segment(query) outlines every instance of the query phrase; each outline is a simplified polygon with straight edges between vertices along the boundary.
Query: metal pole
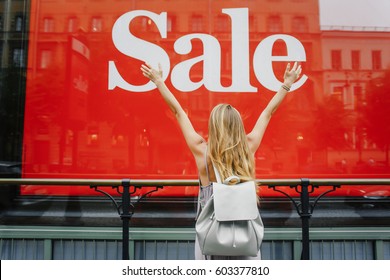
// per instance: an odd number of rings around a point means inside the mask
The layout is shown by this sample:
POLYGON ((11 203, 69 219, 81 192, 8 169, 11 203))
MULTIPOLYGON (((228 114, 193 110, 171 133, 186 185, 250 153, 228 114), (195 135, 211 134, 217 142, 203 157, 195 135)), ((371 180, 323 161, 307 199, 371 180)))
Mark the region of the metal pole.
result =
POLYGON ((309 220, 311 216, 310 207, 309 197, 309 193, 308 189, 310 182, 310 180, 302 177, 301 182, 301 186, 302 188, 300 196, 301 207, 301 211, 300 215, 302 224, 302 252, 301 259, 304 260, 309 260, 310 258, 310 252, 309 248, 310 244, 309 235, 309 220))
POLYGON ((125 260, 129 260, 129 228, 130 220, 132 216, 132 213, 130 213, 130 180, 125 178, 122 182, 123 189, 122 196, 122 212, 120 216, 122 220, 122 259, 125 260))

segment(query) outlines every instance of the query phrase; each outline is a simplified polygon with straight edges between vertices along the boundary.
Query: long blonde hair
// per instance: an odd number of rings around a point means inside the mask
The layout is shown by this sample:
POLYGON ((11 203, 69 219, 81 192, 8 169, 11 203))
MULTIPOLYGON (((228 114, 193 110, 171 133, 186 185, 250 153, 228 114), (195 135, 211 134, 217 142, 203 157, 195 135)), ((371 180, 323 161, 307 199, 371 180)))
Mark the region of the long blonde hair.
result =
POLYGON ((209 124, 208 155, 220 174, 222 181, 228 177, 234 175, 238 176, 243 181, 254 180, 255 166, 254 159, 254 155, 250 152, 246 134, 241 116, 239 112, 229 104, 218 104, 212 111, 210 115, 209 124))

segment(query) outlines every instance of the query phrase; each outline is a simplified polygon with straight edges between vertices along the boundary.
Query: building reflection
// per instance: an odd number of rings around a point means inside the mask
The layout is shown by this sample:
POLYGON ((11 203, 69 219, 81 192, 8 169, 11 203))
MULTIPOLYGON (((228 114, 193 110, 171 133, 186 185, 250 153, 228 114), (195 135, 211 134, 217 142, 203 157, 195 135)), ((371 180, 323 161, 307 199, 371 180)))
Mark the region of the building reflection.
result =
MULTIPOLYGON (((0 1, 3 7, 0 20, 2 73, 14 67, 23 69, 27 67, 27 81, 23 155, 25 164, 24 174, 69 174, 104 176, 130 174, 138 176, 196 176, 197 172, 190 154, 181 138, 173 120, 163 121, 171 116, 163 103, 157 99, 155 93, 107 92, 107 62, 120 54, 112 45, 111 33, 113 24, 125 12, 133 10, 167 11, 167 26, 168 38, 162 39, 154 23, 146 17, 136 18, 130 26, 132 33, 145 40, 154 42, 170 52, 171 65, 202 54, 203 44, 194 40, 191 54, 177 55, 173 50, 173 44, 178 38, 189 33, 206 33, 215 36, 222 45, 222 84, 229 85, 232 71, 231 20, 221 9, 247 6, 249 10, 249 43, 251 52, 261 40, 276 33, 292 35, 301 41, 306 51, 307 60, 304 64, 305 74, 310 78, 300 90, 289 97, 272 122, 257 157, 258 176, 288 176, 292 174, 363 174, 369 172, 376 174, 389 173, 388 155, 390 139, 384 142, 377 139, 387 139, 386 135, 374 135, 373 131, 388 127, 388 122, 378 121, 368 113, 375 93, 382 85, 390 60, 390 30, 367 30, 363 28, 330 27, 320 26, 318 0, 312 0, 206 1, 123 1, 93 0, 75 1, 64 0, 48 1, 32 1, 29 14, 24 1, 0 1), (28 55, 26 46, 28 40, 28 55)), ((176 93, 199 130, 206 135, 209 110, 217 103, 228 100, 243 110, 246 123, 251 126, 255 117, 273 94, 256 84, 261 94, 254 95, 234 93, 211 93, 203 88, 191 93, 176 93), (261 107, 254 111, 253 106, 261 107)), ((117 62, 129 81, 140 84, 139 61, 127 58, 117 62)), ((191 72, 194 82, 202 79, 202 69, 199 63, 191 72)), ((285 43, 274 44, 273 55, 283 55, 286 51, 285 43)), ((276 62, 273 69, 280 77, 283 73, 284 65, 276 62)), ((2 83, 1 99, 14 92, 5 91, 2 83)), ((0 144, 11 140, 3 132, 0 144)), ((255 76, 252 70, 249 78, 255 83, 255 76)), ((6 150, 2 150, 1 156, 5 157, 6 150)))

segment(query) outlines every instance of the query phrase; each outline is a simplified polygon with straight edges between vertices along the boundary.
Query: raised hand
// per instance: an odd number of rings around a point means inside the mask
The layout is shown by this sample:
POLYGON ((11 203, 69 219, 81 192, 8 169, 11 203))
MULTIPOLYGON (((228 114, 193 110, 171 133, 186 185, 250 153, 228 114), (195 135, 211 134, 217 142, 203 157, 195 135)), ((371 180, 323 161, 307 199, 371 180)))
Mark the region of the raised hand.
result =
POLYGON ((298 79, 300 75, 302 70, 301 65, 298 66, 298 64, 296 61, 290 71, 290 63, 288 63, 284 74, 284 84, 289 87, 298 79))
POLYGON ((148 78, 153 82, 156 83, 160 80, 162 80, 162 68, 160 63, 159 62, 158 67, 159 69, 157 70, 152 67, 147 63, 146 63, 140 67, 143 75, 148 78))

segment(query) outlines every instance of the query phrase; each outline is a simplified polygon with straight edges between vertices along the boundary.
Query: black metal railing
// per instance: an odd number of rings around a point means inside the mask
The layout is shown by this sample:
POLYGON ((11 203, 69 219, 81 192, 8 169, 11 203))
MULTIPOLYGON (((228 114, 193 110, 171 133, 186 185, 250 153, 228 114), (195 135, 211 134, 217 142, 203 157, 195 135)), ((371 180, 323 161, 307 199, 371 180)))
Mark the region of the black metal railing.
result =
MULTIPOLYGON (((32 185, 69 186, 88 186, 98 192, 107 196, 114 204, 122 221, 122 260, 129 260, 129 230, 130 222, 135 210, 135 206, 131 201, 131 196, 139 189, 146 187, 154 187, 136 199, 139 201, 150 194, 160 189, 168 186, 177 187, 198 186, 199 180, 142 180, 120 179, 105 180, 95 179, 30 179, 0 178, 0 185, 32 185), (116 188, 121 197, 121 204, 118 203, 113 196, 103 190, 104 187, 116 188)), ((282 179, 276 180, 268 179, 256 181, 261 185, 265 186, 285 196, 290 199, 301 219, 302 239, 302 250, 301 259, 306 260, 310 259, 310 252, 309 248, 310 244, 309 230, 310 228, 309 221, 318 202, 325 195, 347 185, 390 185, 390 178, 376 179, 317 179, 302 178, 298 179, 282 179), (293 197, 284 191, 279 187, 288 187, 294 190, 300 197, 293 197), (310 195, 316 190, 322 187, 329 187, 316 197, 310 195)))

